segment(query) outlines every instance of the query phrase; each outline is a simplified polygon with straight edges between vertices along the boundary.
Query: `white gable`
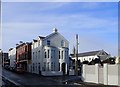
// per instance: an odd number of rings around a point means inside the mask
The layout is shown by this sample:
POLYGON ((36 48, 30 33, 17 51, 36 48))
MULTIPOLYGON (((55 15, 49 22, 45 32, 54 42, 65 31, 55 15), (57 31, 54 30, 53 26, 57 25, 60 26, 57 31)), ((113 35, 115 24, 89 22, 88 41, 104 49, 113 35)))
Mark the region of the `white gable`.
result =
POLYGON ((47 45, 47 41, 50 41, 50 46, 59 47, 67 47, 68 48, 69 47, 69 43, 60 33, 56 32, 54 33, 53 33, 45 38, 44 41, 44 45, 47 45), (62 44, 63 44, 63 45, 62 46, 62 44))

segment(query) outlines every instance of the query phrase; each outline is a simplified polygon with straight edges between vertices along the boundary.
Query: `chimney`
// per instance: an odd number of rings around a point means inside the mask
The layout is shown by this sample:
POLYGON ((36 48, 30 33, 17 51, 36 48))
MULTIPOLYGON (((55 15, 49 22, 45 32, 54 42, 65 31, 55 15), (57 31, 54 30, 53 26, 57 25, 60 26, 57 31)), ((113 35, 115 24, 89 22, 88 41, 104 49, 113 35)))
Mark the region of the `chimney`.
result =
POLYGON ((19 41, 20 44, 24 43, 22 42, 24 41, 19 41))
POLYGON ((56 33, 57 31, 57 29, 55 28, 53 28, 53 33, 56 33))
POLYGON ((16 44, 17 47, 19 44, 16 44))

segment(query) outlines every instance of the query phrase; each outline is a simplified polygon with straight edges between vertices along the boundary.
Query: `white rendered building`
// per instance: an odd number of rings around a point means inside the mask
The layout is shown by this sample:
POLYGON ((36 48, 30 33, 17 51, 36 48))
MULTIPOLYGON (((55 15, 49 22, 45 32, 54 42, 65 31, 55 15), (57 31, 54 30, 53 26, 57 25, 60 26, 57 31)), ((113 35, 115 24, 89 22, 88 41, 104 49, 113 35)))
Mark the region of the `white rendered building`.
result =
POLYGON ((37 39, 32 41, 32 57, 31 64, 29 64, 29 72, 43 75, 47 76, 60 75, 67 74, 69 69, 69 42, 59 33, 58 32, 56 28, 54 28, 53 31, 53 33, 45 37, 43 37, 39 36, 37 39))
POLYGON ((16 64, 15 65, 16 59, 16 48, 10 48, 8 54, 8 56, 10 60, 10 66, 11 68, 15 68, 16 64))
MULTIPOLYGON (((93 51, 81 53, 78 54, 78 60, 82 61, 80 62, 89 61, 89 62, 97 58, 98 59, 102 60, 101 61, 105 60, 110 57, 110 54, 109 54, 103 50, 99 50, 97 51, 93 51)), ((72 59, 76 59, 76 58, 73 54, 71 55, 72 59)))

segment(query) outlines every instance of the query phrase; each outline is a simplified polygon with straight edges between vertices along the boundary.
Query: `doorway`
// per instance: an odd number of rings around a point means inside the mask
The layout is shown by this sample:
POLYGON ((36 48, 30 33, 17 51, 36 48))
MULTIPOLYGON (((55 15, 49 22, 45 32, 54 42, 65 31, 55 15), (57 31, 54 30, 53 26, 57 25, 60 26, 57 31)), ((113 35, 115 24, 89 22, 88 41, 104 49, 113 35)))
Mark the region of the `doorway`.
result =
POLYGON ((63 75, 65 75, 66 69, 66 64, 64 63, 62 63, 62 67, 63 75))

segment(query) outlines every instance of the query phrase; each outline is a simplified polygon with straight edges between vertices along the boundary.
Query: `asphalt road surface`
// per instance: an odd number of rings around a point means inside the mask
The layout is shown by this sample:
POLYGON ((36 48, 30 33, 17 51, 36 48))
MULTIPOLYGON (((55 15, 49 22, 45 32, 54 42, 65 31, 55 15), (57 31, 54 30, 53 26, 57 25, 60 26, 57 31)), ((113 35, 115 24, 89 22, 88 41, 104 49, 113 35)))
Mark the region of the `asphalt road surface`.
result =
POLYGON ((75 76, 71 77, 73 76, 69 76, 55 77, 44 77, 39 75, 27 73, 22 74, 18 74, 4 69, 2 71, 2 76, 6 78, 3 78, 3 84, 6 84, 2 86, 5 87, 14 87, 16 85, 19 87, 65 87, 63 86, 68 87, 118 87, 116 86, 107 86, 100 84, 87 83, 83 82, 82 81, 77 79, 75 81, 75 76), (74 80, 69 80, 69 79, 73 79, 74 80))

